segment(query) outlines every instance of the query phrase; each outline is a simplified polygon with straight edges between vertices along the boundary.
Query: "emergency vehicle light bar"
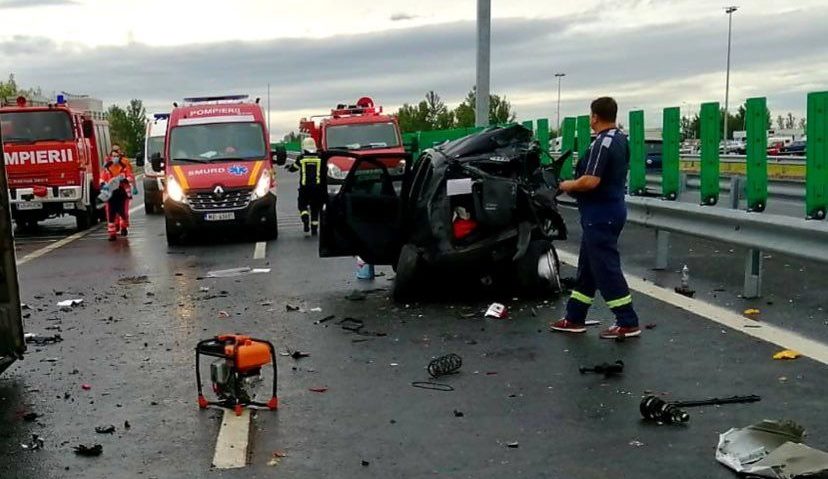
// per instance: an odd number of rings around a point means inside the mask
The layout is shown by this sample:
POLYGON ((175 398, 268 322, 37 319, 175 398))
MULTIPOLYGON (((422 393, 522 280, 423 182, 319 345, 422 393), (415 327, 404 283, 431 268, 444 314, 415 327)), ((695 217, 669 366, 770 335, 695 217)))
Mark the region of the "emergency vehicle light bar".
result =
POLYGON ((243 100, 248 98, 250 96, 245 94, 246 95, 227 95, 215 96, 193 97, 187 97, 182 100, 189 103, 199 103, 216 101, 226 101, 243 100))

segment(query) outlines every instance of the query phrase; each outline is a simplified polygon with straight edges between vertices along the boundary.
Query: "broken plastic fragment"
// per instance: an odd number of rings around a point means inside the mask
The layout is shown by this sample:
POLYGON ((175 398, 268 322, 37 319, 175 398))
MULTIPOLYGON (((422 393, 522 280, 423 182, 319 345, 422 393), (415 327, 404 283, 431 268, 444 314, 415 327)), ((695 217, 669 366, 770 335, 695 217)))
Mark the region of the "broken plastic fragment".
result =
POLYGON ((63 308, 70 308, 79 305, 83 303, 83 299, 67 299, 69 300, 64 300, 57 303, 57 306, 63 308))
POLYGON ((517 441, 513 441, 515 442, 511 442, 507 443, 507 447, 510 448, 518 448, 519 446, 519 442, 517 441))
POLYGON ((508 312, 506 306, 500 303, 492 303, 487 310, 485 314, 485 318, 486 317, 501 319, 508 317, 508 312))
POLYGON ((253 274, 269 273, 272 269, 268 268, 260 268, 240 267, 238 268, 234 268, 222 270, 209 271, 207 275, 208 278, 223 278, 243 276, 253 274))
POLYGON ((95 432, 101 434, 112 434, 114 433, 116 429, 114 425, 108 425, 106 426, 96 426, 95 428, 95 432))
POLYGON ((82 444, 74 447, 75 454, 82 456, 91 457, 99 456, 102 452, 102 445, 96 444, 90 447, 82 444))
POLYGON ((84 390, 91 390, 92 386, 89 384, 82 384, 81 387, 84 390))
POLYGON ((313 387, 309 388, 309 391, 319 393, 323 393, 327 392, 328 388, 326 387, 313 387))
POLYGON ((788 360, 797 359, 801 354, 792 350, 787 349, 778 352, 773 355, 773 360, 788 360))
POLYGON ((760 309, 750 308, 743 311, 743 314, 748 316, 761 314, 760 313, 760 309))

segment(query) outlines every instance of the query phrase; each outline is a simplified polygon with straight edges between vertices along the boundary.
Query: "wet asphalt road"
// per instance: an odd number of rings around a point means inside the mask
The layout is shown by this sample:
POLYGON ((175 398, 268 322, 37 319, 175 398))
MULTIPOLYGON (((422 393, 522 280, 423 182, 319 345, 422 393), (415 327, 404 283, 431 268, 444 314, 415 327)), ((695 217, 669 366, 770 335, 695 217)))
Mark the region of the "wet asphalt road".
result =
MULTIPOLYGON (((641 338, 620 343, 597 339, 597 330, 576 338, 547 333, 546 323, 561 316, 563 299, 523 301, 505 297, 485 297, 454 302, 396 305, 387 298, 391 268, 378 268, 385 275, 372 282, 355 281, 353 259, 318 259, 315 241, 300 234, 295 209, 295 179, 280 171, 280 239, 268 243, 265 259, 253 260, 254 242, 237 235, 174 248, 166 247, 162 217, 134 213, 130 238, 110 245, 99 230, 20 267, 22 300, 33 308, 25 326, 28 332, 53 334, 58 326, 64 342, 30 349, 28 355, 0 378, 0 472, 2 479, 143 477, 170 478, 457 477, 620 477, 727 478, 733 475, 713 458, 718 433, 766 418, 793 418, 808 428, 810 446, 828 449, 828 428, 815 412, 823 409, 828 370, 806 357, 786 363, 769 359, 779 349, 634 292, 641 320, 658 324, 641 338), (255 413, 248 468, 218 472, 210 468, 222 412, 197 409, 192 352, 196 341, 227 331, 247 333, 272 340, 281 351, 294 348, 312 354, 301 361, 279 356, 281 410, 255 413), (640 421, 637 404, 644 390, 679 398, 760 394, 761 403, 695 409, 687 426, 657 426, 640 421), (428 379, 424 367, 432 357, 452 351, 463 356, 461 373, 444 379, 455 391, 429 391, 412 387, 410 382, 428 379), (627 374, 612 379, 578 374, 577 366, 624 359, 627 374), (271 267, 271 273, 237 278, 201 279, 208 271, 239 266, 271 267), (466 313, 482 311, 492 300, 505 300, 513 313, 510 320, 468 318, 466 313), (335 321, 348 316, 364 320, 366 330, 385 334, 368 336, 345 331, 335 321), (93 459, 74 456, 72 445, 102 443, 104 454, 93 459), (31 452, 20 447, 34 432, 45 439, 45 449, 31 452), (57 310, 56 301, 83 297, 84 304, 67 313, 57 310), (94 426, 111 424, 118 428, 113 436, 95 434, 94 426), (345 298, 355 288, 369 291, 364 301, 351 301, 345 298), (288 454, 276 466, 267 465, 276 450, 288 454), (33 422, 23 421, 22 414, 33 411, 42 415, 33 422), (285 304, 298 305, 307 312, 285 312, 285 304), (332 313, 338 318, 319 325, 313 322, 332 313), (308 388, 328 388, 323 394, 308 388)), ((763 319, 825 339, 819 286, 807 287, 827 271, 771 258, 773 305, 763 305, 763 319)), ((675 240, 671 267, 688 262, 701 297, 739 310, 743 305, 733 292, 740 283, 742 257, 724 246, 675 240)), ((648 272, 652 233, 630 227, 623 238, 629 269, 670 286, 678 274, 648 272)), ((577 232, 562 248, 576 252, 577 232)), ((598 307, 594 317, 607 321, 607 311, 598 307)), ((23 254, 37 248, 22 239, 23 254)), ((55 236, 73 233, 55 226, 55 236)))

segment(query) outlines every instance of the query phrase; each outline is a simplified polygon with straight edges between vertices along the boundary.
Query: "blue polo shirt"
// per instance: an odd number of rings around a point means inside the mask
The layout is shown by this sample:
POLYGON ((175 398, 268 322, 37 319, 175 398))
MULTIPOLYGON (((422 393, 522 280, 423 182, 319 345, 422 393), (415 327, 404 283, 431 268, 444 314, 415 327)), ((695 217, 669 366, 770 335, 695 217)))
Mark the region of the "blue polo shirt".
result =
POLYGON ((612 128, 599 132, 589 148, 588 153, 584 158, 579 158, 575 168, 575 174, 576 178, 586 175, 601 177, 601 182, 594 190, 578 193, 576 197, 583 218, 593 220, 614 219, 621 215, 626 215, 625 198, 627 176, 630 156, 627 135, 617 128, 612 128))

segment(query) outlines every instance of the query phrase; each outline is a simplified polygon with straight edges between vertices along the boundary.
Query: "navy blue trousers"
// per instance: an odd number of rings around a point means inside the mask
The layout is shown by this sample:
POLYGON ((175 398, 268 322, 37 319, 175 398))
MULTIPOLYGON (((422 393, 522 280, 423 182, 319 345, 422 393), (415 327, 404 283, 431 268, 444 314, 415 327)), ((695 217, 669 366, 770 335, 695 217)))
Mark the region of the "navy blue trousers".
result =
POLYGON ((638 326, 638 318, 633 308, 632 301, 628 286, 622 272, 618 244, 618 240, 626 219, 626 212, 616 214, 598 219, 593 219, 582 210, 581 223, 583 232, 580 249, 576 282, 570 298, 567 304, 566 319, 574 323, 581 324, 585 322, 588 311, 594 299, 596 291, 600 291, 601 295, 615 316, 617 324, 623 327, 631 327, 638 326))

